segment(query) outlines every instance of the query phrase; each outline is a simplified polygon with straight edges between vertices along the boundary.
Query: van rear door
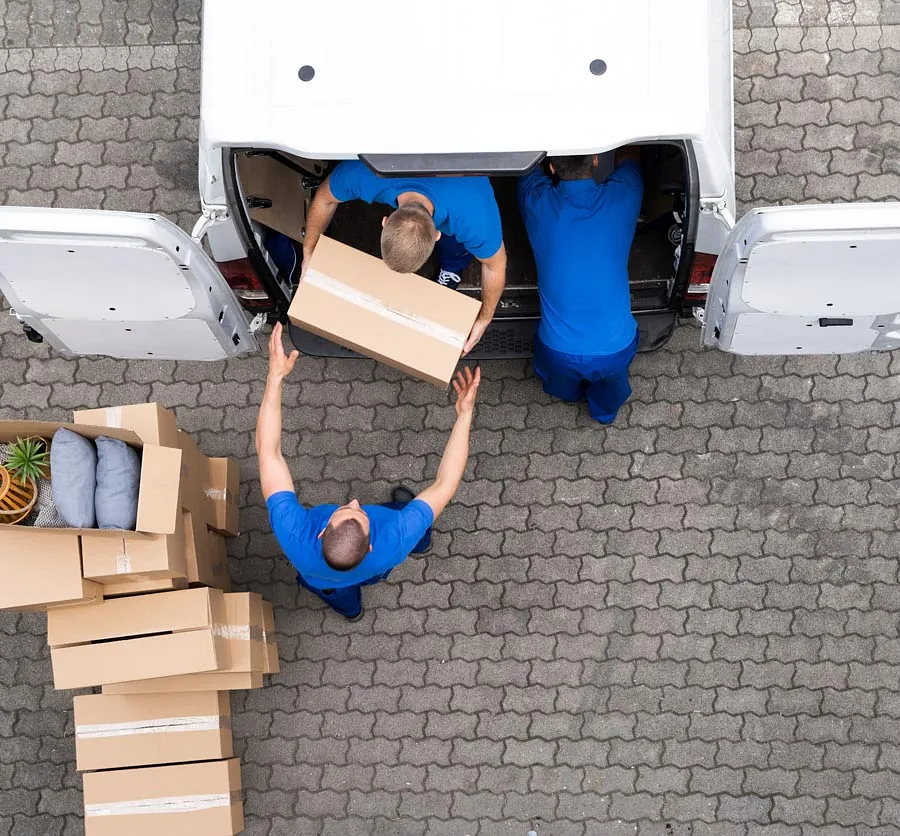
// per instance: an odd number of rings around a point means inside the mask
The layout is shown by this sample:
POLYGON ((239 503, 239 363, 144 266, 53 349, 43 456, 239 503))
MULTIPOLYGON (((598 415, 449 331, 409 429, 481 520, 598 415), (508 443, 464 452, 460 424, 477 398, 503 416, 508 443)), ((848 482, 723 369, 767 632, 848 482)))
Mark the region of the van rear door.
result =
POLYGON ((839 354, 900 348, 900 203, 880 203, 762 208, 750 212, 737 223, 714 269, 704 317, 702 343, 728 352, 745 355, 839 354))
POLYGON ((100 355, 126 359, 215 360, 236 356, 258 347, 236 298, 221 273, 196 239, 158 215, 111 211, 0 207, 0 293, 7 299, 16 316, 63 356, 100 355))

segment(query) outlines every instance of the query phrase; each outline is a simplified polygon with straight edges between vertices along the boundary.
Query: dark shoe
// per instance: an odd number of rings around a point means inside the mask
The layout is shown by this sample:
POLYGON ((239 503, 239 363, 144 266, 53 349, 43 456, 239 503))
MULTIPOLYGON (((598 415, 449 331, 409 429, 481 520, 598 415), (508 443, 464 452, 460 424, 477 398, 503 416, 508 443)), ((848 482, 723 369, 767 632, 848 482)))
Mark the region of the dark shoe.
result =
POLYGON ((353 616, 344 616, 348 622, 355 622, 359 621, 363 618, 364 614, 364 610, 360 610, 360 612, 353 616))
POLYGON ((435 281, 439 284, 453 290, 457 290, 461 283, 461 278, 458 274, 445 270, 441 269, 435 281))
POLYGON ((399 504, 407 504, 415 498, 415 494, 408 488, 402 485, 395 488, 392 493, 392 502, 399 504))

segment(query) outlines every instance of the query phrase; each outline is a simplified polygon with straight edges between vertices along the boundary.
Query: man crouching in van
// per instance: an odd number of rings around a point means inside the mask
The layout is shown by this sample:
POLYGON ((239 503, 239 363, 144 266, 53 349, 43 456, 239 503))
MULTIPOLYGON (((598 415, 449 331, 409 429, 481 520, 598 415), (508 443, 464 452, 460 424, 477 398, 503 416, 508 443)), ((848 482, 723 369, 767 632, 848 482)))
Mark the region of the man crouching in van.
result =
POLYGON ((628 261, 643 198, 643 185, 637 147, 618 150, 615 169, 606 181, 598 185, 592 177, 598 156, 550 157, 549 168, 558 180, 555 184, 538 166, 520 180, 519 205, 536 261, 539 293, 542 313, 534 349, 534 369, 548 395, 574 403, 586 397, 591 418, 610 425, 631 394, 628 371, 638 346, 637 324, 632 314, 628 274, 628 261))

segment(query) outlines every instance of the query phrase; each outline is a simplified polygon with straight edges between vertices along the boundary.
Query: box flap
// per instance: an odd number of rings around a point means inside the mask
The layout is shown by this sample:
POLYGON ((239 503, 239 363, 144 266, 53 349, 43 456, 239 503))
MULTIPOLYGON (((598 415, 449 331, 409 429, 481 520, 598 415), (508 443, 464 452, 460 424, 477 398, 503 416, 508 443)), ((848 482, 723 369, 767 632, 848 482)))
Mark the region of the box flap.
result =
POLYGON ((223 610, 222 591, 206 588, 199 588, 110 600, 88 606, 58 608, 48 613, 48 642, 51 647, 73 645, 100 640, 209 628, 214 624, 216 607, 223 610))
POLYGON ((145 444, 154 444, 166 447, 176 447, 178 430, 174 413, 155 403, 149 403, 74 411, 73 417, 75 424, 100 426, 108 428, 123 428, 135 432, 145 444))
POLYGON ((97 804, 132 801, 147 799, 226 793, 241 790, 240 766, 237 758, 222 761, 89 773, 84 775, 84 798, 86 807, 97 804))
POLYGON ((69 531, 48 529, 39 529, 40 538, 35 537, 35 529, 27 530, 14 526, 4 526, 0 534, 0 609, 11 609, 56 603, 73 602, 90 597, 95 589, 99 594, 96 584, 83 580, 80 542, 77 534, 69 531))
POLYGON ((180 488, 182 453, 181 449, 147 445, 143 451, 138 514, 136 527, 138 531, 165 534, 170 534, 176 531, 181 511, 180 500, 180 488))

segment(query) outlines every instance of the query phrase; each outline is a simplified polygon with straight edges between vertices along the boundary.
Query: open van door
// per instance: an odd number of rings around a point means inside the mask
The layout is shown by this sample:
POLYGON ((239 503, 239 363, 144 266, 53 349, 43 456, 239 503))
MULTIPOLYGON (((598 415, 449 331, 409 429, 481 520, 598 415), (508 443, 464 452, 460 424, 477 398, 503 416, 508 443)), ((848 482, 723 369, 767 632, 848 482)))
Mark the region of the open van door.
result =
POLYGON ((749 212, 736 224, 718 260, 713 273, 703 321, 702 343, 728 352, 745 355, 839 354, 900 348, 900 203, 880 203, 762 208, 749 212))
POLYGON ((101 355, 124 359, 217 360, 239 355, 258 348, 237 299, 215 264, 201 248, 202 231, 194 238, 161 216, 118 211, 0 207, 0 288, 19 320, 64 356, 101 355))

